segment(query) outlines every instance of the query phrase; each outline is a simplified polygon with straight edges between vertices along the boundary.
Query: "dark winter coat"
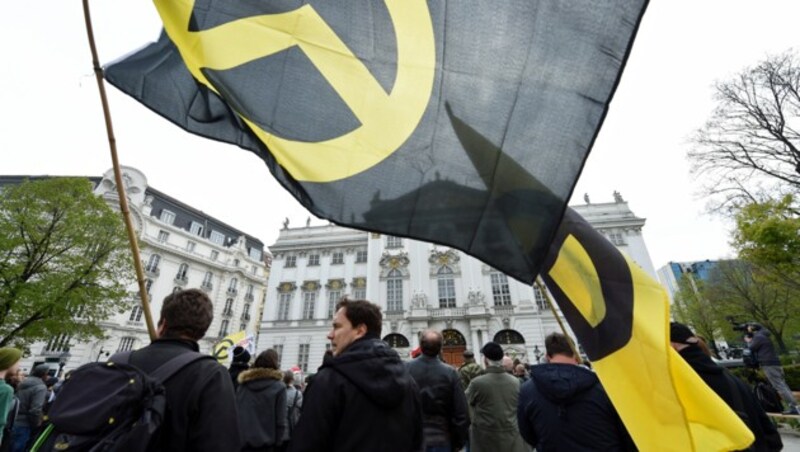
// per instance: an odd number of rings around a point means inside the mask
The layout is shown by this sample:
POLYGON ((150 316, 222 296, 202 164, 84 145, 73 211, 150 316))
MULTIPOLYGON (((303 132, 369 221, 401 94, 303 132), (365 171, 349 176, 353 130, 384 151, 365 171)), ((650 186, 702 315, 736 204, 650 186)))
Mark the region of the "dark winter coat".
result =
POLYGON ((518 419, 520 431, 524 439, 540 452, 555 451, 619 451, 636 450, 633 442, 595 374, 590 370, 578 365, 549 363, 531 367, 531 379, 521 387, 518 409, 518 419))
POLYGON ((752 340, 749 344, 749 348, 751 351, 759 366, 780 366, 781 364, 772 341, 771 342, 769 330, 762 329, 754 333, 752 340))
POLYGON ((283 373, 278 370, 262 368, 254 368, 238 374, 239 386, 236 392, 236 399, 239 418, 239 428, 243 450, 263 450, 269 447, 279 446, 283 441, 287 425, 286 387, 283 381, 283 373))
POLYGON ((235 390, 238 386, 239 382, 238 383, 238 378, 241 373, 249 369, 248 363, 237 362, 233 361, 229 368, 229 373, 235 390))
POLYGON ((777 451, 782 449, 782 440, 776 428, 766 414, 748 385, 718 365, 700 349, 695 346, 690 346, 678 352, 691 367, 692 367, 708 386, 740 416, 756 438, 751 450, 762 451, 777 451), (739 398, 734 397, 734 389, 739 393, 739 398))
POLYGON ((364 337, 354 342, 340 355, 325 361, 315 376, 313 384, 306 391, 303 412, 292 436, 290 452, 355 451, 407 452, 421 450, 423 445, 422 428, 422 414, 416 386, 396 351, 376 337, 364 337))
POLYGON ((16 395, 19 402, 19 409, 17 417, 14 424, 18 426, 39 427, 43 414, 43 410, 47 394, 47 388, 44 382, 41 378, 33 376, 29 376, 19 384, 16 395))
MULTIPOLYGON (((236 451, 240 449, 239 429, 233 388, 229 374, 226 368, 212 359, 203 359, 187 366, 165 382, 167 405, 165 420, 159 433, 157 450, 203 452, 236 451)), ((171 339, 158 339, 147 346, 132 353, 130 363, 149 373, 173 357, 188 351, 199 351, 198 344, 194 341, 171 339)))
POLYGON ((407 368, 418 386, 423 415, 423 428, 426 447, 445 445, 451 445, 453 450, 460 450, 467 442, 469 430, 469 419, 465 394, 462 387, 458 373, 455 369, 445 364, 437 357, 431 357, 424 354, 419 357, 407 363, 407 368))

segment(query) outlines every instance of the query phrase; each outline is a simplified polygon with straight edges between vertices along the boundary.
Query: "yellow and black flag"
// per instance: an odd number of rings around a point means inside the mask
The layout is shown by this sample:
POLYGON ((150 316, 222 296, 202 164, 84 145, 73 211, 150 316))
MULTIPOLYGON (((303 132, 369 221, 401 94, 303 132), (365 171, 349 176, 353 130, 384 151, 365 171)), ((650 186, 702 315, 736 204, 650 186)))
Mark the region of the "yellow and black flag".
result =
POLYGON ((352 227, 435 242, 463 250, 524 282, 533 282, 614 93, 647 0, 563 1, 519 0, 488 1, 402 0, 154 0, 166 32, 157 42, 105 69, 106 80, 166 118, 193 133, 244 147, 260 156, 280 183, 315 215, 352 227), (478 166, 463 149, 449 119, 446 107, 502 149, 510 161, 520 165, 550 193, 546 199, 529 195, 528 187, 514 187, 504 179, 505 164, 488 159, 478 166))
POLYGON ((590 357, 640 449, 719 450, 742 446, 745 429, 686 365, 669 353, 666 333, 667 305, 662 294, 623 258, 613 254, 600 236, 586 235, 571 214, 558 229, 576 180, 607 111, 648 0, 504 0, 500 2, 484 0, 154 0, 166 29, 159 41, 105 69, 107 80, 166 118, 193 133, 237 145, 256 153, 287 190, 316 215, 347 226, 430 241, 460 249, 521 280, 530 283, 542 269, 561 307, 590 357))

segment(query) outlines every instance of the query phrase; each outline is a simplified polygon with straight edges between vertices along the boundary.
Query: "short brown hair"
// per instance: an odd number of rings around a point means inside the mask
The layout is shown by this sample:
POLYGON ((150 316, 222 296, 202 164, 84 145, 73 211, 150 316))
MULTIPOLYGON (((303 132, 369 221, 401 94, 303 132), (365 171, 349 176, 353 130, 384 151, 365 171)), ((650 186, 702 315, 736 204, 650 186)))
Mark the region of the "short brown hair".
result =
POLYGON ((273 349, 268 349, 258 355, 254 363, 253 367, 257 368, 278 369, 278 356, 277 352, 273 349))
POLYGON ((196 289, 186 289, 171 294, 164 298, 161 310, 159 324, 166 322, 166 328, 162 337, 177 338, 184 336, 196 340, 201 339, 205 334, 213 319, 213 306, 210 299, 203 291, 196 289))
POLYGON ((355 300, 343 299, 336 305, 336 310, 344 308, 345 310, 344 314, 351 323, 354 328, 364 324, 367 328, 367 334, 380 335, 382 327, 382 316, 380 307, 366 300, 355 300))
POLYGON ((572 340, 563 334, 557 332, 553 332, 545 338, 545 342, 546 354, 549 356, 562 355, 574 358, 573 345, 572 340))

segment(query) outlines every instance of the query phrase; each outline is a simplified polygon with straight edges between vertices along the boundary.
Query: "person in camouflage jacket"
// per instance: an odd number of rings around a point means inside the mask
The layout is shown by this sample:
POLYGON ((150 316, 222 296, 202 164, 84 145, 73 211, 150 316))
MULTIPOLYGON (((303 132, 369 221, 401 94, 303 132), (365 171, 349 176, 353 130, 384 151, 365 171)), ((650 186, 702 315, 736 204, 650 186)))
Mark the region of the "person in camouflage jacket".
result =
POLYGON ((458 370, 463 389, 466 390, 471 380, 478 376, 483 375, 484 372, 481 366, 475 361, 473 352, 467 349, 463 354, 465 362, 458 370))

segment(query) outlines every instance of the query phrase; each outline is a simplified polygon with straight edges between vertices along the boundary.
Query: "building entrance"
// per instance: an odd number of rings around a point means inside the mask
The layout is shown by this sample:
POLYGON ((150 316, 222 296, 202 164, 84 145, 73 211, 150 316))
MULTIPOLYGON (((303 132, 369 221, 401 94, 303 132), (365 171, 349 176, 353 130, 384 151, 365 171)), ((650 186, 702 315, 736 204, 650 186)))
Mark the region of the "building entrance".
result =
POLYGON ((464 362, 463 353, 466 349, 466 342, 464 336, 456 330, 452 329, 447 329, 442 331, 443 339, 442 357, 445 362, 457 368, 461 366, 464 362))

